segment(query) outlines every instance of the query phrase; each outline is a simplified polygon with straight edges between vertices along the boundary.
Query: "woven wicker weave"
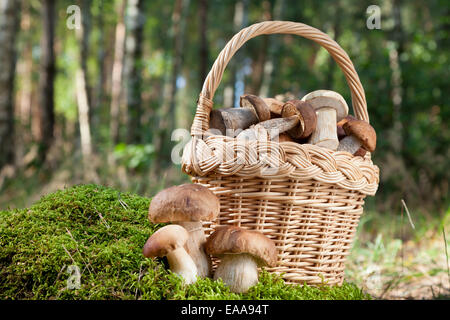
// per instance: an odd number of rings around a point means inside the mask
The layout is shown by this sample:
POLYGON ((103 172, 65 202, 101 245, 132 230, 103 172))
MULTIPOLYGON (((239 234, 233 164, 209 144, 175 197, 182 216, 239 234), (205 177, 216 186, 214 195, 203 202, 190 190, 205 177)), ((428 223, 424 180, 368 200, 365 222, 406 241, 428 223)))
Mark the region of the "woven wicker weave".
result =
POLYGON ((192 176, 192 181, 206 186, 219 196, 221 207, 219 218, 213 223, 205 223, 207 236, 217 225, 233 225, 262 232, 276 243, 278 254, 278 265, 267 270, 281 274, 287 283, 299 283, 318 284, 324 281, 329 284, 343 284, 346 257, 349 253, 363 207, 365 197, 376 193, 379 180, 379 168, 372 163, 369 153, 363 158, 344 152, 337 152, 309 144, 299 144, 291 142, 252 141, 245 143, 230 137, 207 133, 210 113, 213 106, 212 100, 227 64, 236 51, 249 39, 264 34, 295 34, 317 42, 329 52, 344 73, 351 92, 354 115, 359 119, 369 121, 364 91, 350 58, 340 46, 323 32, 301 23, 281 21, 268 21, 252 25, 242 30, 231 39, 219 55, 205 81, 197 103, 197 109, 191 130, 192 138, 183 151, 182 170, 192 176))

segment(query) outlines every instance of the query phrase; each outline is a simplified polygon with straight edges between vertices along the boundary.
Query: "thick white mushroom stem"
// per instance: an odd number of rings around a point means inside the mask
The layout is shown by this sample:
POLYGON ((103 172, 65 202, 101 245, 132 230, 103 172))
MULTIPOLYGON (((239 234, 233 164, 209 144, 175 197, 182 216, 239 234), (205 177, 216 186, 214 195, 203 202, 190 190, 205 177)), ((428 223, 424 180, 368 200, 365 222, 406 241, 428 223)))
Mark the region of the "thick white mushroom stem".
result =
POLYGON ((337 136, 336 119, 336 110, 333 108, 322 107, 316 111, 317 117, 317 123, 316 128, 312 134, 309 141, 312 144, 327 148, 332 150, 336 150, 339 144, 339 141, 337 136))
POLYGON ((196 282, 198 274, 197 268, 193 260, 183 247, 180 247, 170 252, 166 255, 171 271, 181 276, 184 280, 186 284, 190 284, 196 282))
POLYGON ((360 140, 353 136, 347 136, 340 141, 337 151, 346 151, 352 154, 356 153, 361 146, 361 144, 360 140))
POLYGON ((258 283, 258 275, 257 264, 255 260, 251 255, 244 253, 240 254, 226 254, 221 257, 221 261, 214 274, 214 280, 221 278, 225 284, 229 286, 231 291, 237 293, 245 292, 252 286, 258 283))
POLYGON ((203 227, 202 222, 178 222, 176 223, 185 228, 189 232, 189 237, 184 247, 193 260, 197 267, 199 277, 209 277, 211 274, 212 265, 210 257, 205 253, 204 248, 204 244, 206 241, 206 239, 203 227))

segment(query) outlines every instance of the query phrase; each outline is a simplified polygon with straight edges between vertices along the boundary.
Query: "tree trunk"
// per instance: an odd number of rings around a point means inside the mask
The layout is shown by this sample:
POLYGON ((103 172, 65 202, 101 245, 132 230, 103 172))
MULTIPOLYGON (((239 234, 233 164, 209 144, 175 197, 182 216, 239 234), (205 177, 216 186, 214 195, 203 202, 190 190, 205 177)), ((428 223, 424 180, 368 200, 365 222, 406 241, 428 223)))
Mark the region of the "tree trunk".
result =
POLYGON ((17 61, 16 74, 19 89, 16 96, 17 97, 17 101, 15 109, 15 114, 18 120, 15 124, 14 132, 20 132, 20 134, 15 134, 14 163, 15 167, 21 167, 24 163, 26 149, 32 141, 32 137, 30 129, 31 112, 32 104, 33 80, 32 81, 33 71, 32 44, 30 29, 32 21, 30 13, 30 4, 25 1, 22 4, 20 26, 21 34, 24 42, 22 52, 22 58, 17 61))
MULTIPOLYGON (((270 88, 272 84, 273 75, 273 71, 276 70, 279 64, 279 59, 278 52, 280 45, 279 39, 269 38, 268 59, 266 59, 264 66, 263 78, 260 93, 260 97, 270 97, 271 92, 270 88)), ((276 0, 274 5, 273 12, 273 20, 283 20, 283 16, 285 7, 285 0, 276 0)))
POLYGON ((122 0, 118 13, 118 21, 116 27, 115 37, 114 60, 112 71, 111 103, 110 116, 110 137, 113 145, 117 144, 119 141, 120 106, 122 94, 122 79, 123 61, 124 53, 125 33, 124 14, 127 0, 122 0))
MULTIPOLYGON (((105 37, 105 29, 103 7, 104 9, 104 4, 103 0, 99 0, 99 11, 98 16, 94 17, 94 21, 97 20, 97 28, 99 36, 98 37, 97 62, 99 68, 98 73, 98 77, 96 81, 94 93, 92 95, 92 102, 90 110, 90 118, 92 127, 95 128, 99 127, 100 123, 100 115, 101 111, 100 108, 103 103, 104 98, 105 78, 106 80, 105 73, 106 55, 107 45, 105 37)), ((94 140, 96 136, 95 132, 93 132, 94 140)))
POLYGON ((55 0, 42 0, 42 19, 43 27, 41 45, 41 66, 39 84, 39 111, 40 109, 39 118, 40 122, 39 131, 39 136, 40 148, 38 156, 41 163, 43 163, 46 159, 47 153, 53 143, 55 118, 54 111, 54 90, 55 66, 54 40, 55 26, 55 0))
MULTIPOLYGON (((246 93, 250 93, 259 96, 261 88, 263 78, 264 66, 266 61, 269 38, 270 37, 266 36, 261 39, 262 40, 262 44, 259 50, 255 50, 255 53, 252 64, 252 69, 250 82, 247 90, 246 88, 246 93)), ((266 0, 262 2, 263 12, 262 17, 262 21, 267 21, 272 20, 271 7, 270 2, 266 0)))
POLYGON ((128 112, 127 143, 138 143, 142 142, 141 116, 142 112, 142 101, 141 97, 142 91, 142 78, 141 74, 142 66, 142 55, 143 29, 145 22, 145 17, 143 8, 144 0, 128 0, 127 15, 127 33, 126 42, 125 63, 124 76, 126 84, 126 103, 128 112))
MULTIPOLYGON (((233 107, 239 107, 239 98, 243 91, 238 84, 243 83, 244 77, 244 68, 242 63, 239 67, 238 61, 245 61, 241 58, 244 53, 244 48, 237 52, 229 64, 229 68, 231 72, 231 81, 232 95, 233 99, 232 104, 233 107)), ((235 9, 233 21, 233 35, 239 32, 243 28, 247 26, 248 4, 248 0, 238 0, 235 5, 235 9)))
POLYGON ((155 138, 154 143, 157 156, 155 168, 159 169, 164 161, 166 163, 170 161, 170 148, 172 144, 170 140, 170 132, 175 128, 176 124, 175 113, 176 98, 177 88, 176 83, 182 61, 183 53, 184 36, 185 26, 185 19, 189 6, 190 0, 176 0, 172 17, 173 27, 172 25, 173 45, 172 66, 168 85, 165 91, 167 94, 161 109, 160 128, 159 134, 155 138))
POLYGON ((90 13, 90 3, 86 0, 82 0, 80 4, 82 8, 82 21, 81 28, 76 30, 76 36, 80 47, 79 56, 79 66, 76 72, 76 92, 79 120, 79 125, 81 141, 81 146, 83 161, 83 174, 86 181, 92 180, 97 181, 97 177, 95 173, 95 169, 93 164, 92 149, 92 139, 90 125, 90 119, 89 115, 90 111, 89 86, 88 87, 87 66, 89 35, 90 13))
POLYGON ((16 61, 15 38, 19 25, 19 8, 16 1, 10 0, 4 0, 0 5, 0 94, 0 169, 7 164, 12 163, 14 155, 14 112, 13 101, 14 81, 15 67, 16 61))
POLYGON ((23 60, 18 67, 20 76, 21 84, 19 107, 19 111, 18 112, 21 126, 26 127, 30 125, 32 99, 32 74, 33 70, 32 47, 32 42, 30 34, 31 22, 32 22, 30 14, 30 3, 24 2, 22 7, 21 30, 26 42, 23 51, 23 60))

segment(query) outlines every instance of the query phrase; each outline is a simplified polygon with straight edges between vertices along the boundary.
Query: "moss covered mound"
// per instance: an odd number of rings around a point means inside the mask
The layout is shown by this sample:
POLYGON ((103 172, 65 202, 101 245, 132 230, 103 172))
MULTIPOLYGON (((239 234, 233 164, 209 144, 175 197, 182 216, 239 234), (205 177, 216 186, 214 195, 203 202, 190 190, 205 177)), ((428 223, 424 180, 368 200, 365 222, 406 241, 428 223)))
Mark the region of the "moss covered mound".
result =
POLYGON ((127 193, 120 194, 117 190, 95 185, 81 185, 53 193, 44 197, 29 209, 0 211, 0 299, 371 299, 354 285, 346 283, 341 287, 316 287, 287 285, 278 277, 265 272, 260 274, 260 283, 252 288, 245 294, 234 294, 220 281, 203 279, 192 285, 185 287, 177 276, 166 270, 164 261, 144 258, 142 254, 142 247, 147 239, 160 225, 150 223, 147 218, 147 210, 150 200, 136 195, 127 193), (75 276, 77 267, 81 277, 75 276))

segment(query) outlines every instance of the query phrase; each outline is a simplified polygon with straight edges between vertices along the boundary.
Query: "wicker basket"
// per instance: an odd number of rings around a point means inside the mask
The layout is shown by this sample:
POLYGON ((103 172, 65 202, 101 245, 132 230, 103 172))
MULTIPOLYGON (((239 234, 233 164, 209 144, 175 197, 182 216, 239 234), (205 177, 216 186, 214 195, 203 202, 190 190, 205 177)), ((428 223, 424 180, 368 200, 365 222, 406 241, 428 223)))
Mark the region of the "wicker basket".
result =
POLYGON ((314 41, 324 47, 331 55, 344 73, 351 92, 354 115, 359 119, 369 121, 364 91, 353 65, 345 51, 331 38, 319 30, 301 23, 282 21, 268 21, 249 26, 236 34, 220 53, 205 81, 197 103, 197 109, 191 130, 192 140, 185 146, 182 162, 182 170, 191 176, 193 182, 206 186, 219 197, 221 206, 219 218, 213 223, 204 223, 207 235, 218 225, 233 225, 262 232, 276 243, 278 254, 277 266, 266 270, 280 274, 289 283, 296 283, 340 285, 343 281, 346 257, 349 253, 363 207, 365 197, 376 193, 379 180, 379 168, 372 163, 369 152, 364 158, 344 152, 337 152, 313 145, 288 142, 270 142, 252 141, 245 144, 230 137, 207 133, 213 96, 221 80, 226 65, 238 49, 251 38, 265 34, 295 34, 314 41))

